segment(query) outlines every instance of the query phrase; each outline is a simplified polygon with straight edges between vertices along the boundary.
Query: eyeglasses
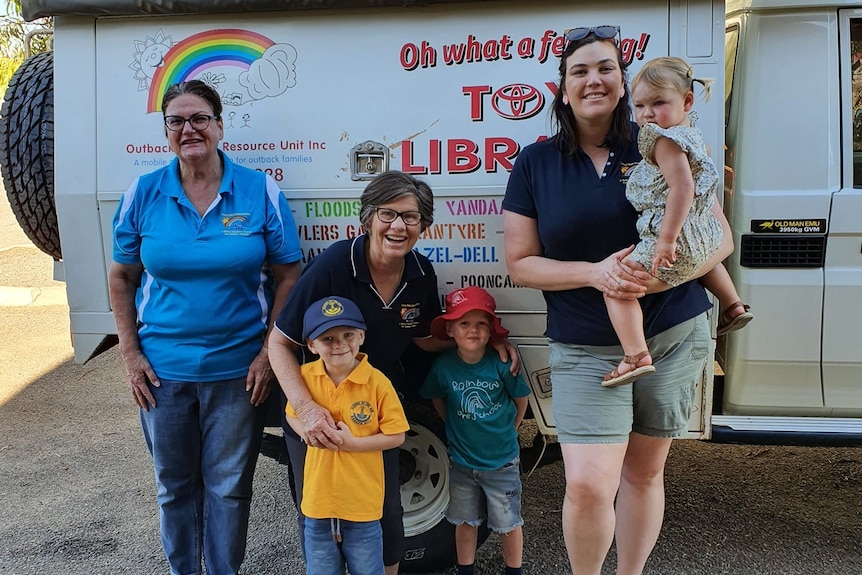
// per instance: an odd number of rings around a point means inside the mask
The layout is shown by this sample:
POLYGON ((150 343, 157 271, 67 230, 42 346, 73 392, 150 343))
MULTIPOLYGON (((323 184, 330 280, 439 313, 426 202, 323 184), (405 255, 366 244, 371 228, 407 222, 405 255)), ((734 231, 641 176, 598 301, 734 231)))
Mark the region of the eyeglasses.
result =
POLYGON ((216 116, 202 114, 197 114, 187 118, 173 115, 164 117, 164 123, 167 128, 172 131, 179 132, 183 130, 186 122, 188 122, 193 129, 197 131, 202 131, 207 128, 211 120, 216 120, 220 119, 216 116))
POLYGON ((594 27, 578 27, 567 30, 564 33, 567 43, 582 40, 593 34, 596 38, 604 40, 616 38, 620 32, 620 27, 613 25, 602 25, 594 27))
POLYGON ((410 211, 400 212, 387 208, 375 207, 375 211, 378 219, 384 223, 392 223, 400 216, 405 225, 412 226, 418 225, 422 220, 422 214, 418 211, 410 211))

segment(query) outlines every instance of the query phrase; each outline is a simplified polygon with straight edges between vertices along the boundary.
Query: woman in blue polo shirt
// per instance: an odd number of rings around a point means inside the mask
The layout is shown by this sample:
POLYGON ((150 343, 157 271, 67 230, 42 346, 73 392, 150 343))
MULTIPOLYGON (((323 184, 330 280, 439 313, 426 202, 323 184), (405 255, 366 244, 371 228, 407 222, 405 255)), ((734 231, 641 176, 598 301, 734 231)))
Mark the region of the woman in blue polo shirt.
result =
MULTIPOLYGON (((660 531, 664 508, 663 469, 672 438, 685 434, 695 388, 708 356, 710 333, 705 311, 711 306, 701 286, 693 281, 657 294, 658 281, 628 265, 625 259, 639 240, 635 225, 637 214, 625 197, 627 174, 641 159, 637 147, 637 127, 631 120, 625 69, 616 40, 620 30, 613 25, 569 30, 559 66, 560 79, 552 110, 559 129, 553 138, 525 147, 513 167, 503 204, 507 267, 515 283, 543 290, 546 303, 554 419, 564 459, 567 486, 563 506, 563 533, 573 573, 598 574, 615 537, 619 573, 641 573, 660 531), (627 299, 640 298, 649 346, 657 371, 627 387, 602 387, 603 376, 616 365, 622 352, 601 295, 627 299)), ((704 272, 728 256, 732 248, 726 219, 717 207, 726 240, 704 272)))
POLYGON ((202 82, 194 80, 169 87, 162 100, 166 136, 176 158, 166 167, 137 178, 124 195, 114 218, 113 261, 109 275, 110 297, 131 392, 140 412, 144 435, 155 465, 163 546, 173 574, 200 573, 202 554, 209 575, 236 575, 244 558, 254 471, 264 424, 264 403, 270 392, 272 375, 265 343, 274 309, 279 309, 299 275, 301 253, 295 225, 283 195, 269 176, 234 164, 217 146, 223 135, 220 94, 202 82))

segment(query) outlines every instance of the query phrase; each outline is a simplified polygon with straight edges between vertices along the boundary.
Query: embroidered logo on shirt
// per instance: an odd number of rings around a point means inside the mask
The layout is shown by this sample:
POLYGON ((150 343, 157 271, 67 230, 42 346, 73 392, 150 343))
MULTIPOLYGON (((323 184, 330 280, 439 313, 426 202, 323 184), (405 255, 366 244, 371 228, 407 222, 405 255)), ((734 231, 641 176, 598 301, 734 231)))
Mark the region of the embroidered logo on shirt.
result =
POLYGON ((631 163, 620 163, 620 170, 621 176, 620 183, 625 184, 628 180, 628 174, 633 168, 637 166, 639 162, 635 162, 631 163))
POLYGON ((248 236, 252 233, 248 228, 248 219, 249 213, 237 213, 235 214, 223 214, 221 219, 223 227, 223 234, 229 236, 248 236))
POLYGON ((359 425, 364 425, 369 423, 372 419, 374 415, 374 408, 368 401, 357 401, 350 406, 350 419, 355 423, 359 425))
POLYGON ((399 326, 404 329, 414 328, 418 326, 420 315, 420 305, 417 303, 413 304, 401 304, 400 316, 401 320, 399 326))

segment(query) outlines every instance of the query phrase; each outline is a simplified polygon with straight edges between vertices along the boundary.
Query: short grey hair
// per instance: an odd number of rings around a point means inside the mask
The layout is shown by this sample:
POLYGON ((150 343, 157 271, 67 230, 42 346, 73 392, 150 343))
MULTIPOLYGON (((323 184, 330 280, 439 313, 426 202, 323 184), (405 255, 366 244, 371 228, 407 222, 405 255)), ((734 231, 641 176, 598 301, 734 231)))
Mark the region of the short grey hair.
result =
POLYGON ((400 171, 389 171, 381 174, 371 181, 362 193, 361 198, 360 222, 368 230, 371 226, 371 222, 377 207, 396 200, 407 195, 412 195, 417 198, 421 217, 421 230, 423 231, 433 224, 434 218, 434 211, 433 192, 427 183, 400 171))

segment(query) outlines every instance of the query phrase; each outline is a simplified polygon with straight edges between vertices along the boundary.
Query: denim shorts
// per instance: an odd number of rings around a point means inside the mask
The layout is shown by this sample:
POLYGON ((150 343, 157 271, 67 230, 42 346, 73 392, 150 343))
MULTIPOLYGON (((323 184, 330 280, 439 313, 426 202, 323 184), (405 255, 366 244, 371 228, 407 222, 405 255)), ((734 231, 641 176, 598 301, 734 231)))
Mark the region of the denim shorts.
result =
POLYGON ((558 438, 561 443, 624 443, 631 432, 658 438, 678 437, 686 433, 697 385, 706 365, 712 344, 706 312, 646 340, 657 372, 618 387, 601 387, 602 377, 616 367, 623 355, 621 346, 582 346, 565 344, 554 341, 549 341, 549 360, 553 398, 553 412, 558 438))
POLYGON ((479 526, 487 515, 487 527, 495 532, 503 534, 507 533, 524 524, 521 515, 521 488, 519 459, 517 457, 498 470, 477 470, 464 467, 452 462, 450 464, 450 500, 446 515, 447 520, 451 523, 457 525, 465 523, 474 526, 479 526))

